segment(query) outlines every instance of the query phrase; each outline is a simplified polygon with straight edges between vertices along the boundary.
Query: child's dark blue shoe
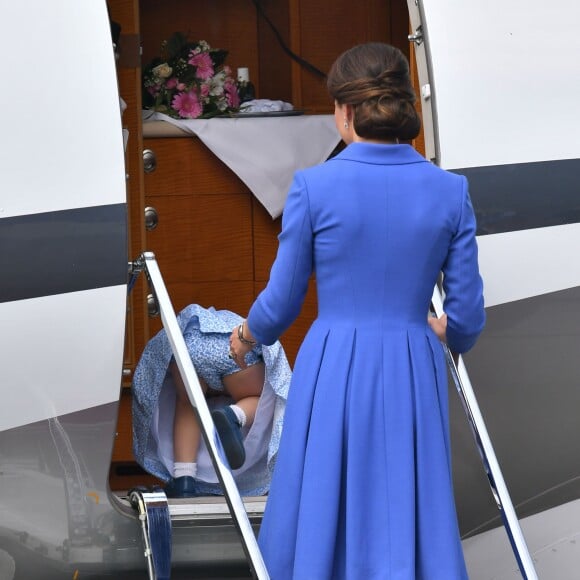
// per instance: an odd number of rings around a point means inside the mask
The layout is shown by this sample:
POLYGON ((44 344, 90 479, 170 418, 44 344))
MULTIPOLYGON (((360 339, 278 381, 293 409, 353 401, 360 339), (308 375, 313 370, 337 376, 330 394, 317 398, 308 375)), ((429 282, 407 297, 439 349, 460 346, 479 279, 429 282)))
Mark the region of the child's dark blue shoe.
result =
POLYGON ((201 496, 194 478, 190 476, 183 476, 172 479, 166 486, 164 490, 167 497, 170 498, 188 498, 201 496))
POLYGON ((239 469, 245 461, 246 455, 241 431, 241 427, 233 410, 228 406, 214 410, 211 414, 222 444, 227 459, 231 469, 239 469))

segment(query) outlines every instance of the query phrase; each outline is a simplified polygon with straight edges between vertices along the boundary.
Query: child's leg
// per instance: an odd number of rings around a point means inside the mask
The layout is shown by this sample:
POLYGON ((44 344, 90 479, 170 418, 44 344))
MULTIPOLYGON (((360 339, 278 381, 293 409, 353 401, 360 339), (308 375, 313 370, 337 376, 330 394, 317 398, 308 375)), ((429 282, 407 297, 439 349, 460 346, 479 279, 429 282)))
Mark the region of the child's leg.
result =
POLYGON ((238 400, 235 404, 231 406, 239 420, 242 427, 246 426, 249 427, 253 424, 259 400, 259 396, 251 396, 238 400), (242 413, 238 413, 236 407, 241 410, 242 413))
POLYGON ((213 411, 212 415, 231 469, 239 469, 245 461, 245 450, 241 431, 241 427, 251 425, 254 420, 258 403, 263 387, 265 372, 264 362, 260 362, 238 372, 222 377, 222 381, 226 392, 234 399, 235 404, 213 411))
MULTIPOLYGON (((171 362, 170 369, 175 386, 177 399, 176 400, 174 423, 174 462, 179 463, 195 463, 196 461, 201 436, 201 432, 194 409, 191 404, 177 366, 175 362, 171 362)), ((200 378, 200 383, 205 394, 208 388, 200 378)))
POLYGON ((262 361, 233 374, 225 376, 222 380, 225 388, 228 393, 235 401, 235 405, 232 405, 237 416, 240 417, 235 407, 237 407, 242 411, 245 418, 241 423, 248 426, 252 425, 258 404, 262 392, 265 376, 265 366, 262 361))

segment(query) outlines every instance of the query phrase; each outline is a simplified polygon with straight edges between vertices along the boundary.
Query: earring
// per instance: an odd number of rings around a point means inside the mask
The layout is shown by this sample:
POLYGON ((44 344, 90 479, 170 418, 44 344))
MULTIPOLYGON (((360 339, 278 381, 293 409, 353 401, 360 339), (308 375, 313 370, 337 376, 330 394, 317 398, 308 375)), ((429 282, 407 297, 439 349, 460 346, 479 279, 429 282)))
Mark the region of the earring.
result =
POLYGON ((344 124, 344 128, 347 129, 349 128, 348 122, 345 119, 344 124))

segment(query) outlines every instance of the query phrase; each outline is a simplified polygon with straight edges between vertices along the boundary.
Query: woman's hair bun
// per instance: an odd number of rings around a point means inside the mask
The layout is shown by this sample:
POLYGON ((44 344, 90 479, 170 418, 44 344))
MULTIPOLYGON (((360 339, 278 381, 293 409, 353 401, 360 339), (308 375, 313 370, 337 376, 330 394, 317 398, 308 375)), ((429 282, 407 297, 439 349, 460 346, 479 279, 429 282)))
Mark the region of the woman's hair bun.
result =
POLYGON ((403 53, 398 49, 390 45, 381 43, 368 43, 353 47, 341 55, 332 66, 327 79, 327 87, 332 98, 340 104, 348 104, 353 106, 354 114, 354 129, 359 136, 367 139, 388 140, 393 139, 410 140, 418 135, 421 125, 419 115, 414 106, 416 98, 409 74, 409 64, 403 53))

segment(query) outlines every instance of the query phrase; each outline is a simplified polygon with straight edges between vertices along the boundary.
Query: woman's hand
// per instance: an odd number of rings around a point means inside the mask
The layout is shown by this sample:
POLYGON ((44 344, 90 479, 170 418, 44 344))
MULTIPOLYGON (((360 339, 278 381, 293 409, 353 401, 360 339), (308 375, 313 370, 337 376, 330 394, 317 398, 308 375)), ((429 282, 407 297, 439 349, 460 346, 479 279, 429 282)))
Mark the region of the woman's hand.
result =
MULTIPOLYGON (((436 335, 442 342, 446 344, 447 315, 443 314, 439 319, 433 316, 428 316, 428 323, 436 335)), ((451 351, 451 355, 454 361, 457 367, 459 363, 459 354, 455 352, 451 351)))
POLYGON ((255 344, 255 342, 249 333, 247 326, 244 321, 241 336, 247 339, 243 342, 240 337, 240 325, 236 326, 233 330, 229 340, 230 346, 229 357, 242 369, 248 368, 244 358, 248 352, 250 352, 255 344))
POLYGON ((446 343, 447 314, 444 314, 439 318, 432 316, 428 316, 428 323, 433 331, 440 340, 444 343, 446 343))

